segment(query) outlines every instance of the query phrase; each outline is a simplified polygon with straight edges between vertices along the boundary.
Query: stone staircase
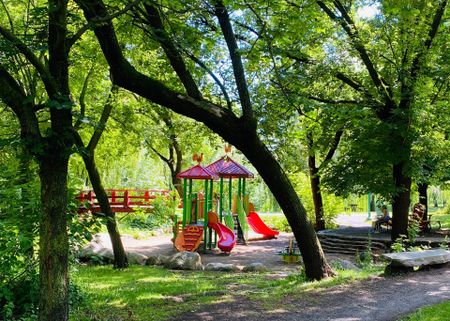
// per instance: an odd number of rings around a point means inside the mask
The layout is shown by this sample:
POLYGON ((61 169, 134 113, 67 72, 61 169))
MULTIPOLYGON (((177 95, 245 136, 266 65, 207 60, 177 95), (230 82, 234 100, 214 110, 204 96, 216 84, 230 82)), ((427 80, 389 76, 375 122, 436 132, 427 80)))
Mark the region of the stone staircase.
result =
MULTIPOLYGON (((368 246, 369 242, 368 237, 362 237, 347 235, 341 235, 329 233, 318 233, 319 240, 325 253, 333 253, 340 254, 355 255, 357 252, 360 253, 366 250, 368 246)), ((380 239, 374 240, 370 240, 370 245, 372 253, 376 254, 380 254, 384 253, 388 250, 390 245, 390 241, 378 240, 380 239)))

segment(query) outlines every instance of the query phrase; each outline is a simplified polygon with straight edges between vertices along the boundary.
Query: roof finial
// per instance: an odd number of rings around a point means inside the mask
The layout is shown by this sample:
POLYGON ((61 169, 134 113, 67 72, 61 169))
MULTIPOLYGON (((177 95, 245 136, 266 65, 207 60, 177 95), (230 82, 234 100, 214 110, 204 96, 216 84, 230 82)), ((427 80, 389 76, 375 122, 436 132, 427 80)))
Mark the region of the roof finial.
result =
POLYGON ((224 150, 225 148, 225 153, 227 154, 231 153, 232 148, 231 144, 225 144, 224 150))
POLYGON ((194 162, 198 162, 199 165, 202 162, 203 158, 203 153, 202 153, 199 155, 196 153, 195 152, 192 158, 194 162))

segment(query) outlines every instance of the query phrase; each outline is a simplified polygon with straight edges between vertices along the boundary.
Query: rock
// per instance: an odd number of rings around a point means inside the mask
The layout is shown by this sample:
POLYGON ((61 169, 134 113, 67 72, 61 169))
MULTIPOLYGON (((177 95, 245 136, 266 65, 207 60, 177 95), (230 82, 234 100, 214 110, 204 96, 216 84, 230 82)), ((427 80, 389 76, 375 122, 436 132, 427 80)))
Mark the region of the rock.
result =
POLYGON ((158 265, 158 257, 156 256, 149 256, 144 264, 149 266, 158 265))
POLYGON ((167 263, 171 258, 171 256, 163 255, 162 256, 161 254, 157 256, 156 264, 154 265, 163 265, 167 263))
POLYGON ((148 258, 147 256, 140 253, 134 252, 126 252, 129 264, 135 264, 142 265, 146 264, 146 262, 148 258))
POLYGON ((109 241, 108 245, 108 239, 103 234, 99 234, 94 236, 91 242, 78 252, 78 258, 82 261, 90 261, 96 263, 103 264, 112 263, 114 258, 113 252, 109 241))
POLYGON ((330 263, 338 269, 345 270, 349 270, 360 271, 361 269, 353 263, 350 261, 342 259, 335 259, 330 263))
POLYGON ((243 272, 262 272, 267 271, 267 267, 262 263, 260 262, 254 262, 249 264, 245 266, 244 265, 243 272))
POLYGON ((238 268, 238 267, 233 264, 215 263, 209 263, 205 265, 205 270, 212 271, 224 271, 231 272, 240 270, 238 268))
POLYGON ((184 251, 175 254, 169 258, 167 262, 163 263, 164 267, 171 269, 190 270, 202 270, 203 266, 201 260, 201 256, 195 252, 190 252, 184 251))
POLYGON ((390 266, 393 267, 397 266, 402 267, 418 267, 430 265, 442 264, 450 262, 450 251, 442 249, 437 249, 435 250, 430 250, 415 252, 407 252, 395 253, 383 254, 383 257, 387 258, 390 262, 390 266))

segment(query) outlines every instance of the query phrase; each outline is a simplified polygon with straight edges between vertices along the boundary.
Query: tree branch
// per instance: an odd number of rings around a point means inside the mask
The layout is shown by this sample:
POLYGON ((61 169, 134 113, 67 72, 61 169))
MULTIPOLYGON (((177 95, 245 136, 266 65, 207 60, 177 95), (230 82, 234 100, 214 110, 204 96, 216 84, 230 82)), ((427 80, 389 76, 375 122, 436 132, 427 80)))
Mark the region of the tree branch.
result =
POLYGON ((377 89, 383 96, 387 102, 392 103, 392 98, 388 89, 375 67, 360 37, 356 26, 343 5, 338 0, 332 1, 342 16, 343 17, 339 17, 322 1, 317 1, 317 3, 322 10, 334 21, 341 25, 341 26, 349 37, 353 48, 357 51, 367 70, 373 83, 377 89))
POLYGON ((223 85, 215 74, 199 59, 192 54, 188 52, 185 50, 183 50, 186 55, 208 73, 215 82, 219 87, 221 89, 222 93, 224 96, 227 106, 228 110, 232 110, 232 104, 226 89, 224 85, 223 85))
POLYGON ((215 14, 218 18, 221 29, 227 45, 231 60, 235 79, 241 104, 242 105, 243 117, 249 120, 253 120, 253 112, 245 76, 245 74, 239 50, 230 20, 228 12, 222 1, 215 1, 215 14))
POLYGON ((0 99, 12 110, 19 120, 21 129, 21 137, 29 140, 29 144, 35 143, 41 139, 41 134, 40 134, 38 121, 34 112, 33 100, 25 95, 23 88, 20 87, 8 71, 0 63, 0 99))
POLYGON ((0 26, 0 34, 14 46, 19 52, 23 54, 30 64, 34 66, 40 75, 48 94, 50 95, 58 92, 56 84, 48 69, 41 62, 36 55, 32 52, 28 46, 24 44, 21 40, 8 30, 2 26, 0 26))
POLYGON ((102 114, 98 123, 91 138, 87 147, 87 149, 92 155, 103 133, 112 110, 113 106, 113 100, 114 92, 115 94, 118 90, 117 86, 112 86, 108 97, 105 105, 103 109, 102 114))
POLYGON ((150 26, 155 40, 159 42, 167 56, 171 65, 185 88, 189 96, 201 100, 202 96, 182 57, 173 43, 165 29, 159 12, 157 8, 149 4, 145 4, 145 17, 146 21, 150 26))
MULTIPOLYGON (((214 128, 217 133, 226 137, 229 136, 230 130, 242 132, 239 119, 230 111, 210 102, 203 100, 199 100, 179 93, 169 88, 157 80, 138 72, 123 55, 111 22, 106 22, 101 25, 95 27, 94 31, 102 49, 104 55, 110 67, 110 72, 113 83, 121 87, 129 90, 155 103, 173 110, 178 113, 189 117, 204 123, 210 128, 214 128)), ((89 22, 93 17, 98 17, 107 16, 107 11, 105 6, 101 0, 75 0, 84 12, 86 18, 89 22)))
POLYGON ((340 142, 341 138, 343 134, 343 129, 339 130, 335 133, 335 134, 329 150, 323 161, 319 167, 319 168, 323 167, 326 163, 330 161, 334 155, 337 149, 340 142))
POLYGON ((358 104, 362 103, 362 101, 352 100, 337 100, 327 99, 319 97, 311 96, 307 96, 308 99, 314 100, 322 103, 333 104, 358 104))
POLYGON ((83 86, 80 95, 79 99, 80 109, 80 116, 75 125, 74 126, 76 130, 78 130, 82 124, 82 120, 85 116, 86 105, 85 102, 85 98, 88 87, 89 80, 93 73, 94 69, 94 65, 93 63, 87 74, 83 83, 83 86))
POLYGON ((82 37, 85 32, 92 28, 97 24, 101 24, 103 22, 110 21, 121 15, 125 13, 140 3, 143 0, 135 0, 127 5, 122 9, 116 12, 105 17, 97 18, 99 19, 94 19, 90 22, 89 22, 82 27, 71 37, 67 40, 67 46, 68 50, 82 37))

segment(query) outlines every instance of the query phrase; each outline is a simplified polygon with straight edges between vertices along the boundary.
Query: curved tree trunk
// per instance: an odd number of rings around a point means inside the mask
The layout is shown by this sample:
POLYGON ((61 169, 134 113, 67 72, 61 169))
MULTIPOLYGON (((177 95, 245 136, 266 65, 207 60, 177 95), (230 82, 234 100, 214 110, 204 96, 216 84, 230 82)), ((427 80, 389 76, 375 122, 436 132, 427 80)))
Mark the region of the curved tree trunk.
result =
MULTIPOLYGON (((39 176, 41 181, 41 195, 43 210, 42 217, 40 223, 40 239, 39 246, 40 268, 40 286, 39 321, 63 321, 68 320, 68 256, 69 248, 67 230, 67 220, 65 214, 67 210, 67 184, 68 158, 50 155, 41 160, 39 176)), ((54 153, 57 155, 62 153, 54 153)))
POLYGON ((231 137, 226 138, 242 151, 252 164, 261 176, 275 197, 288 221, 291 227, 300 249, 305 267, 305 272, 308 278, 318 280, 330 276, 334 274, 327 262, 318 239, 311 223, 307 218, 307 213, 292 185, 288 177, 272 154, 256 135, 248 133, 247 135, 243 135, 246 139, 241 141, 237 141, 231 137))
POLYGON ((316 159, 315 154, 313 150, 313 141, 311 133, 307 133, 308 147, 308 162, 310 181, 312 195, 314 207, 315 215, 315 226, 316 230, 325 230, 325 223, 323 207, 323 201, 321 192, 320 187, 320 178, 316 164, 316 159))
POLYGON ((105 215, 107 228, 112 244, 114 256, 114 267, 119 269, 128 268, 128 261, 116 222, 115 214, 112 210, 109 201, 108 196, 101 182, 101 180, 95 161, 94 155, 90 155, 83 153, 82 156, 84 162, 93 188, 100 206, 102 213, 105 215))
POLYGON ((425 206, 425 211, 423 217, 424 220, 427 220, 428 216, 428 197, 427 193, 429 184, 427 183, 419 183, 421 184, 417 184, 418 188, 419 196, 419 203, 425 206))

